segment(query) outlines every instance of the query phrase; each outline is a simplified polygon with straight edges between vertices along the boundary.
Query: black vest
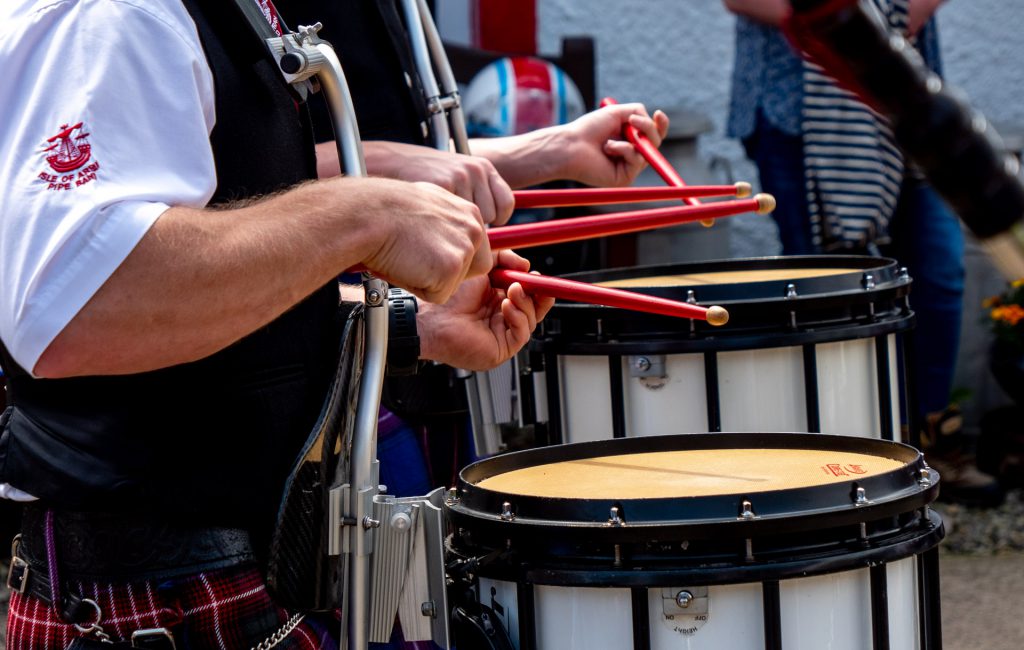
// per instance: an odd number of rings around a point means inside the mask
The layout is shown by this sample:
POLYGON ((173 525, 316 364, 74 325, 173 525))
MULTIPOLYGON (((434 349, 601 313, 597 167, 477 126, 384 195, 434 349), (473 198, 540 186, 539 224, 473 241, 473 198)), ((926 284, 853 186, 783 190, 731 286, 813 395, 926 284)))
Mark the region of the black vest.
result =
MULTIPOLYGON (((340 335, 337 286, 332 281, 275 321, 231 346, 201 361, 138 375, 47 380, 33 379, 3 352, 2 367, 7 371, 12 408, 6 412, 0 447, 0 482, 7 482, 59 507, 89 510, 151 509, 161 517, 183 517, 191 521, 262 528, 273 519, 284 480, 299 448, 316 419, 332 372, 340 335)), ((259 43, 238 16, 232 3, 183 0, 194 19, 215 80, 217 123, 211 137, 219 183, 212 204, 269 193, 315 176, 315 161, 305 108, 297 106, 259 43)))

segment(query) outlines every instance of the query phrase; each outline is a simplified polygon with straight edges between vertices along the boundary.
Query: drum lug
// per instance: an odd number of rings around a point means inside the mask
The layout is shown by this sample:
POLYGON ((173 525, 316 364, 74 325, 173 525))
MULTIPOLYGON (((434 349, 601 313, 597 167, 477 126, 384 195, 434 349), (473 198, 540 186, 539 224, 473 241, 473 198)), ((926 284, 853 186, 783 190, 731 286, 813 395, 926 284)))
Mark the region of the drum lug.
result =
POLYGON ((512 508, 512 504, 506 501, 502 505, 502 510, 500 516, 502 521, 512 521, 516 518, 512 508))
POLYGON ((445 493, 445 504, 449 506, 457 505, 460 501, 457 488, 451 486, 445 493))
POLYGON ((743 500, 741 503, 741 511, 739 515, 739 519, 746 520, 751 520, 756 518, 757 516, 753 510, 752 503, 748 500, 743 500))
POLYGON ((867 498, 865 489, 862 487, 857 487, 854 492, 852 496, 853 496, 854 505, 858 507, 868 505, 872 502, 867 498))
POLYGON ((865 290, 869 291, 875 289, 876 285, 875 279, 873 274, 869 273, 865 273, 863 277, 862 283, 865 290))
POLYGON ((623 526, 625 523, 622 514, 621 508, 617 506, 613 506, 610 508, 608 525, 614 527, 623 526))

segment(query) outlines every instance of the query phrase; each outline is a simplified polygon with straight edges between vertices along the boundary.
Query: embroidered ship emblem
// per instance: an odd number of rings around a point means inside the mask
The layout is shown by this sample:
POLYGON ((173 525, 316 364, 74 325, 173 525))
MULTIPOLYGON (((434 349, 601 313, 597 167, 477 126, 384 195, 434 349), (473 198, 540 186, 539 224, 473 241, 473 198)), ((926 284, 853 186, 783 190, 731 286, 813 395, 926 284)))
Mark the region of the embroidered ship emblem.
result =
POLYGON ((59 173, 66 173, 82 167, 91 158, 91 147, 87 139, 90 134, 82 132, 78 136, 72 137, 73 132, 80 129, 84 123, 80 122, 72 126, 65 124, 60 127, 61 131, 47 140, 51 145, 42 151, 47 152, 55 152, 45 158, 53 170, 59 173))

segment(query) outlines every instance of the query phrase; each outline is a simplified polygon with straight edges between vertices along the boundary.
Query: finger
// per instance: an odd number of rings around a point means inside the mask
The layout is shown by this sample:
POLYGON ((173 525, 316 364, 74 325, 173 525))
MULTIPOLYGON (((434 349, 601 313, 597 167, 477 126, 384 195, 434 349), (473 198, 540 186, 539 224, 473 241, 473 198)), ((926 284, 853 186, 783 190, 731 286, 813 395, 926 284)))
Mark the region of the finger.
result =
POLYGON ((545 318, 555 303, 555 298, 549 297, 543 297, 539 298, 534 298, 536 317, 538 323, 545 318))
POLYGON ((530 261, 511 250, 506 249, 498 251, 495 262, 495 266, 525 272, 529 271, 530 265, 530 261))
POLYGON ((482 219, 485 224, 494 224, 498 215, 497 211, 496 200, 492 193, 490 185, 486 179, 482 179, 482 181, 473 183, 472 195, 471 199, 479 208, 482 219))
POLYGON ((649 140, 657 147, 662 143, 663 135, 654 119, 645 116, 635 115, 631 115, 629 119, 630 125, 636 128, 649 140))
POLYGON ((663 140, 665 136, 667 136, 670 125, 670 120, 666 113, 665 113, 659 109, 655 111, 653 117, 659 133, 663 140))
POLYGON ((646 167, 647 163, 643 156, 629 142, 611 142, 605 144, 604 151, 614 164, 616 159, 621 160, 624 166, 615 165, 615 184, 620 185, 630 182, 646 167))
POLYGON ((509 288, 507 292, 507 296, 512 302, 514 306, 526 316, 529 330, 532 333, 536 327, 537 323, 536 311, 534 302, 525 292, 522 286, 518 283, 513 283, 509 288))
POLYGON ((510 298, 506 298, 501 305, 501 312, 506 324, 505 337, 510 349, 510 356, 519 350, 529 341, 531 331, 526 315, 516 307, 510 298))
POLYGON ((513 192, 507 183, 496 170, 492 169, 488 175, 488 180, 492 197, 494 201, 496 215, 494 225, 503 225, 508 222, 513 212, 515 205, 513 192))
POLYGON ((493 268, 494 260, 487 237, 483 235, 469 265, 464 277, 472 277, 486 274, 493 268))

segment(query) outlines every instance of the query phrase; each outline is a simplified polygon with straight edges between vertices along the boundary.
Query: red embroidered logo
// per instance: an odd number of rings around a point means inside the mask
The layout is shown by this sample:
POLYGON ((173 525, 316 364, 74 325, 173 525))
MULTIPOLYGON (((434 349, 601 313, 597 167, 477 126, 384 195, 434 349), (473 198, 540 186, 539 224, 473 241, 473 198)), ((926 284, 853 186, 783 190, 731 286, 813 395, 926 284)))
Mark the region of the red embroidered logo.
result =
POLYGON ((84 185, 96 179, 99 164, 96 160, 87 165, 92 157, 91 146, 88 141, 89 133, 85 132, 82 121, 72 126, 62 124, 58 133, 47 139, 42 152, 49 167, 56 175, 44 169, 37 178, 47 183, 47 189, 56 191, 67 190, 84 185))

